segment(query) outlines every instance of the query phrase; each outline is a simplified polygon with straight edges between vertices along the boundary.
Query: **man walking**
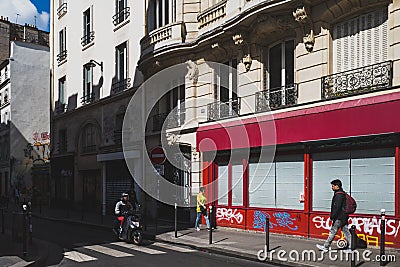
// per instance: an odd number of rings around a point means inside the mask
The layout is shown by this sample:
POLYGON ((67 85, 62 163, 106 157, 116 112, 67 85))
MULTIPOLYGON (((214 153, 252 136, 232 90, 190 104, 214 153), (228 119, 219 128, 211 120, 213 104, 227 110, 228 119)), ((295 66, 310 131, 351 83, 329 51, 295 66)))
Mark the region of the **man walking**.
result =
POLYGON ((331 186, 334 193, 331 204, 331 211, 330 218, 332 221, 332 226, 328 237, 324 244, 325 245, 316 245, 318 249, 324 251, 328 251, 329 247, 340 227, 345 236, 348 244, 348 248, 351 248, 351 236, 350 232, 348 228, 348 221, 349 217, 346 212, 346 197, 345 193, 342 188, 342 182, 338 179, 336 179, 331 182, 331 186))
POLYGON ((196 231, 200 231, 199 224, 201 217, 202 213, 203 214, 206 221, 208 231, 209 229, 210 231, 210 225, 209 220, 207 214, 207 210, 206 206, 207 200, 205 194, 205 187, 200 187, 200 191, 197 196, 197 210, 196 208, 197 215, 195 223, 195 227, 196 231))

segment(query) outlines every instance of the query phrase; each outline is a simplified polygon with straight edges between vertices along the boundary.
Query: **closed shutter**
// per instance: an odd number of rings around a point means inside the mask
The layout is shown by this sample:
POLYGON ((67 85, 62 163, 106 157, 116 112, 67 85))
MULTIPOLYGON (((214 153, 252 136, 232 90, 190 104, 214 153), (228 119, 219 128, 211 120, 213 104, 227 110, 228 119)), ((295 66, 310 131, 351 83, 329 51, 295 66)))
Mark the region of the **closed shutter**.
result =
POLYGON ((249 163, 249 207, 275 208, 275 169, 276 165, 273 163, 259 162, 261 163, 249 163))
POLYGON ((386 61, 388 58, 388 14, 387 7, 352 19, 342 23, 336 24, 333 28, 333 52, 334 60, 333 65, 335 73, 346 71, 386 61))

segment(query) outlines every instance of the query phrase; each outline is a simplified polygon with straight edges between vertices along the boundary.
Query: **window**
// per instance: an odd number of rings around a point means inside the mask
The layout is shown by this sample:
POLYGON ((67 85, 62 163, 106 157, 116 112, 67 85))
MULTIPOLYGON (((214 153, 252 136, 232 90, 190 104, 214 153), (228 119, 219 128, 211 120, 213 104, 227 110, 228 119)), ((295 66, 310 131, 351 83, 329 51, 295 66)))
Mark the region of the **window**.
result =
POLYGON ((354 69, 386 61, 388 58, 388 12, 387 8, 384 8, 362 15, 341 23, 337 24, 333 27, 333 57, 334 55, 333 69, 334 73, 342 72, 348 70, 354 69))
POLYGON ((113 17, 113 22, 115 26, 121 23, 127 19, 129 17, 130 13, 130 9, 131 8, 127 7, 127 0, 115 0, 115 14, 113 17))
POLYGON ((266 162, 253 163, 249 163, 249 206, 251 207, 274 208, 299 209, 304 209, 304 205, 299 200, 299 196, 304 190, 304 163, 302 155, 288 155, 284 156, 277 156, 274 162, 270 163, 266 162))
POLYGON ((59 130, 59 151, 60 153, 68 151, 67 150, 67 133, 66 129, 63 129, 59 130))
POLYGON ((184 122, 185 118, 185 82, 183 77, 178 81, 174 81, 170 83, 170 88, 174 88, 166 93, 166 107, 168 115, 172 111, 173 113, 171 117, 172 121, 169 121, 170 126, 175 127, 181 126, 184 122))
POLYGON ((59 0, 58 3, 58 7, 57 12, 58 18, 61 18, 67 11, 67 1, 65 0, 59 0))
POLYGON ((386 214, 390 215, 394 215, 395 206, 395 166, 394 149, 377 149, 373 150, 360 150, 341 152, 337 152, 317 153, 312 155, 313 161, 313 210, 318 211, 329 211, 332 197, 332 192, 330 183, 333 179, 337 178, 341 180, 345 191, 355 198, 357 205, 357 213, 368 214, 377 214, 382 208, 386 209, 386 214))
POLYGON ((127 57, 128 56, 127 49, 127 42, 125 42, 120 45, 116 47, 116 59, 115 63, 116 67, 116 74, 118 81, 121 81, 126 79, 128 70, 127 65, 128 60, 127 57))
POLYGON ((243 191, 243 164, 233 164, 231 165, 222 165, 218 166, 218 174, 217 183, 218 191, 217 189, 218 197, 218 205, 240 206, 244 206, 243 191))
POLYGON ((92 152, 96 150, 97 138, 97 131, 95 126, 91 124, 85 126, 82 132, 82 146, 83 152, 92 152))
POLYGON ((65 59, 67 55, 66 44, 66 27, 59 32, 59 53, 57 56, 57 60, 59 63, 65 59))
POLYGON ((82 102, 83 104, 92 102, 94 99, 94 97, 92 89, 92 68, 90 64, 85 64, 83 70, 83 93, 82 102))
POLYGON ((150 17, 151 21, 150 20, 149 27, 150 25, 149 31, 156 29, 171 23, 175 21, 175 14, 173 5, 174 1, 175 0, 154 0, 150 2, 150 6, 151 4, 150 10, 152 10, 152 13, 150 17))
POLYGON ((65 88, 66 78, 65 76, 61 78, 60 78, 58 82, 58 98, 59 104, 64 105, 66 103, 65 98, 65 88))
POLYGON ((94 40, 94 35, 92 22, 93 20, 92 14, 93 16, 92 8, 88 8, 83 14, 83 36, 81 39, 81 44, 84 46, 90 43, 94 40))

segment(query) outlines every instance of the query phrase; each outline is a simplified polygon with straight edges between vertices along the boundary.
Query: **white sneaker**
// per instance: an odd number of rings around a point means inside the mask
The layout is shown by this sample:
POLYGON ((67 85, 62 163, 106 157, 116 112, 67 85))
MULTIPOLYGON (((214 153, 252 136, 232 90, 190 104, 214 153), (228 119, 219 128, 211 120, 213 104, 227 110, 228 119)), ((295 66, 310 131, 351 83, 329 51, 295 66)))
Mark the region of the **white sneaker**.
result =
POLYGON ((200 231, 200 228, 198 227, 196 227, 196 231, 200 231))
POLYGON ((326 252, 330 249, 326 248, 324 245, 321 245, 317 244, 316 247, 320 250, 326 252))

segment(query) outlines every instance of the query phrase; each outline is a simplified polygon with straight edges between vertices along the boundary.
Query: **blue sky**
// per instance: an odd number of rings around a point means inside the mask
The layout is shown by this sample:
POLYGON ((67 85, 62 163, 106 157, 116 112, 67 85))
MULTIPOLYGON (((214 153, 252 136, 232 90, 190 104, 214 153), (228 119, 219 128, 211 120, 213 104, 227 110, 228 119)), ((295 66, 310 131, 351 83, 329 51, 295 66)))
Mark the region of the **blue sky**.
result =
POLYGON ((50 19, 50 0, 0 0, 0 15, 4 17, 8 17, 9 21, 14 23, 23 24, 27 23, 32 25, 35 24, 35 16, 36 18, 36 26, 42 30, 49 31, 50 19))

